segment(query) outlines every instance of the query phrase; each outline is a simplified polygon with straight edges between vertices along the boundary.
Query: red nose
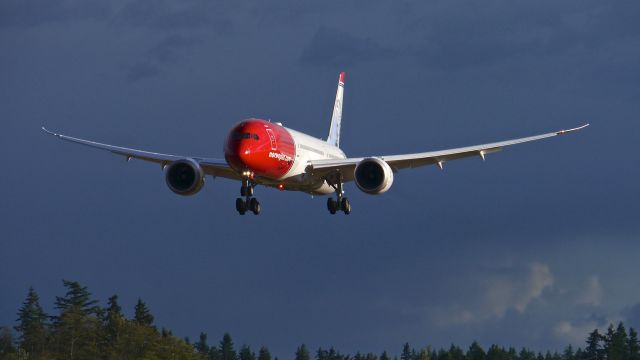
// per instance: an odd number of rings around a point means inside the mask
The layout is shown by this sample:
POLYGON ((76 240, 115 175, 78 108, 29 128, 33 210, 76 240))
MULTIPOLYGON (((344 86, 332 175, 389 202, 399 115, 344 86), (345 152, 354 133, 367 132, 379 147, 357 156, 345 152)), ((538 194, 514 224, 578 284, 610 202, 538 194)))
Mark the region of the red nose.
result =
POLYGON ((260 162, 261 154, 256 151, 255 146, 255 141, 251 140, 240 140, 236 148, 236 153, 238 158, 244 167, 254 169, 258 166, 260 162))

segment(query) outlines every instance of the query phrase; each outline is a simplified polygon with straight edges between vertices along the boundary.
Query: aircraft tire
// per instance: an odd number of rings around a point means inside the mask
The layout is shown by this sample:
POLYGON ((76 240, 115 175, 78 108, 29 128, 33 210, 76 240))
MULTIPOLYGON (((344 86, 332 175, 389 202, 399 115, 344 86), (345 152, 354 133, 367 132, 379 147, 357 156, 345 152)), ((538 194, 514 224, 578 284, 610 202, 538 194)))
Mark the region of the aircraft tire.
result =
POLYGON ((346 215, 350 214, 351 210, 351 206, 349 201, 346 197, 344 198, 343 198, 340 205, 341 205, 341 209, 346 215))
POLYGON ((327 199, 327 207, 329 211, 332 215, 336 213, 338 206, 337 201, 336 201, 331 197, 327 199))
POLYGON ((243 198, 237 198, 236 201, 236 209, 239 213, 240 215, 244 215, 247 209, 247 205, 243 198))
POLYGON ((250 210, 256 215, 258 215, 259 214, 261 210, 261 206, 259 202, 256 198, 252 198, 249 203, 249 210, 250 210))

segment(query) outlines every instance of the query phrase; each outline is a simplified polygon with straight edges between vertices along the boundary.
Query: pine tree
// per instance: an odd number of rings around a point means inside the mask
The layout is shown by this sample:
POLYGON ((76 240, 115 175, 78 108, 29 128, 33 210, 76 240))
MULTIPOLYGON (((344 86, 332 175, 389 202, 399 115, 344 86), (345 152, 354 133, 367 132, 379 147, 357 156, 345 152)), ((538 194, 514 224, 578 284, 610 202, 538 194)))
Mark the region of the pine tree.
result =
POLYGON ((411 348, 410 344, 408 342, 404 344, 403 347, 400 359, 403 360, 414 360, 414 358, 415 350, 411 348))
POLYGON ((594 329, 594 331, 590 333, 586 342, 587 345, 584 352, 584 356, 583 360, 603 360, 603 350, 601 344, 603 340, 603 336, 598 332, 598 329, 594 329))
POLYGON ((258 360, 271 360, 271 355, 267 347, 263 346, 262 346, 259 351, 258 360))
POLYGON ((551 352, 549 351, 547 351, 544 358, 546 360, 553 360, 553 356, 551 352))
POLYGON ((209 354, 210 348, 207 342, 207 334, 203 332, 201 332, 199 336, 199 339, 194 345, 195 350, 200 354, 204 356, 206 356, 209 354))
POLYGON ((254 352, 252 351, 248 345, 242 345, 239 352, 239 360, 256 360, 256 356, 254 352))
MULTIPOLYGON (((430 348, 422 348, 418 353, 414 352, 413 356, 415 360, 429 360, 431 359, 430 352, 430 348)), ((445 356, 444 360, 449 360, 446 355, 445 356)), ((443 351, 442 351, 445 355, 447 353, 443 351)))
POLYGON ((93 358, 97 357, 98 330, 100 322, 98 318, 101 314, 101 310, 97 305, 97 301, 91 299, 91 294, 87 289, 87 287, 81 286, 78 282, 63 280, 63 284, 67 291, 64 297, 56 297, 55 306, 59 313, 57 316, 52 317, 58 351, 61 356, 70 359, 83 358, 93 358))
POLYGON ((474 341, 467 352, 466 356, 467 360, 484 360, 486 359, 486 355, 484 351, 477 341, 474 341))
POLYGON ((220 360, 220 353, 219 349, 215 346, 211 346, 209 350, 208 356, 207 359, 210 360, 220 360))
POLYGON ((105 316, 104 321, 104 327, 106 340, 112 347, 120 341, 120 336, 126 321, 122 312, 122 308, 118 303, 118 296, 113 294, 108 300, 108 305, 105 316))
POLYGON ((628 343, 627 347, 629 351, 629 360, 640 360, 640 343, 638 340, 638 334, 635 330, 634 328, 630 328, 629 331, 628 343))
POLYGON ((381 355, 380 356, 380 360, 391 360, 387 352, 388 351, 383 351, 381 355))
POLYGON ((566 347, 565 348, 563 352, 562 359, 563 360, 575 360, 574 355, 573 348, 570 344, 566 347))
POLYGON ((126 332, 126 320, 122 312, 122 308, 118 303, 118 295, 113 295, 108 300, 108 305, 102 317, 102 331, 99 349, 103 359, 116 359, 124 356, 123 351, 124 341, 122 341, 122 334, 126 332))
POLYGON ((536 358, 536 354, 532 351, 529 350, 525 348, 522 348, 519 354, 519 360, 535 360, 536 358))
POLYGON ((134 321, 138 324, 144 326, 152 326, 154 320, 154 316, 150 312, 150 311, 146 305, 139 297, 135 307, 134 321))
POLYGON ((15 350, 13 346, 13 337, 10 328, 6 327, 0 327, 0 359, 8 358, 10 354, 14 354, 15 350))
POLYGON ((309 351, 308 350, 305 344, 301 344, 297 349, 295 353, 295 360, 311 360, 309 351))
MULTIPOLYGON (((507 360, 507 358, 506 353, 504 349, 494 344, 493 345, 492 344, 487 352, 486 359, 489 360, 507 360)), ((550 360, 552 359, 547 359, 550 360)))
POLYGON ((16 331, 20 332, 19 345, 30 357, 36 357, 40 354, 44 353, 46 345, 47 331, 47 316, 39 303, 39 296, 31 286, 28 292, 27 297, 18 312, 17 326, 15 326, 16 331))
POLYGON ((219 351, 220 355, 220 360, 237 360, 237 355, 233 347, 233 343, 230 334, 225 333, 220 343, 219 351))
POLYGON ((449 358, 452 360, 466 360, 463 350, 458 346, 452 344, 449 349, 449 358))
POLYGON ((607 332, 606 341, 606 350, 607 360, 628 360, 629 351, 628 348, 628 339, 625 327, 621 321, 614 332, 613 325, 610 325, 607 332))

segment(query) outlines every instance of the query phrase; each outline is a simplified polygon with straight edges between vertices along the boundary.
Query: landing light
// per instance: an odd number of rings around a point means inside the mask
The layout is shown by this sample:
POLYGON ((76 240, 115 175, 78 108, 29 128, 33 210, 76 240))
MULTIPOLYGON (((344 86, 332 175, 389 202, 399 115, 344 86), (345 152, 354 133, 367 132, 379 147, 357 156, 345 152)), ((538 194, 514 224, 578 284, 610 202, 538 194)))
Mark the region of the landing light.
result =
POLYGON ((277 186, 279 190, 283 191, 285 187, 284 184, 278 184, 278 186, 277 186))

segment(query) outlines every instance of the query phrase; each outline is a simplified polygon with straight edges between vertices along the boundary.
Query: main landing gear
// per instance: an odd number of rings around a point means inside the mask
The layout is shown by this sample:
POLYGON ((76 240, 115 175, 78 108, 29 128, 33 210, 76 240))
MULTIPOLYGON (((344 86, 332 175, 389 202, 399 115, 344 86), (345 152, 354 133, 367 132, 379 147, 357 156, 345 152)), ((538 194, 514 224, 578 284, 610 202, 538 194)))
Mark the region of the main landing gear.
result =
POLYGON ((250 211, 257 215, 261 212, 261 206, 258 200, 253 197, 255 184, 250 183, 248 179, 244 179, 241 187, 240 194, 242 197, 236 198, 236 209, 240 215, 244 215, 248 211, 250 211))
POLYGON ((339 211, 343 211, 345 215, 350 214, 351 210, 351 206, 348 198, 344 197, 342 178, 341 174, 337 178, 336 184, 328 183, 336 190, 336 199, 329 197, 327 200, 327 207, 329 211, 332 215, 339 211))

